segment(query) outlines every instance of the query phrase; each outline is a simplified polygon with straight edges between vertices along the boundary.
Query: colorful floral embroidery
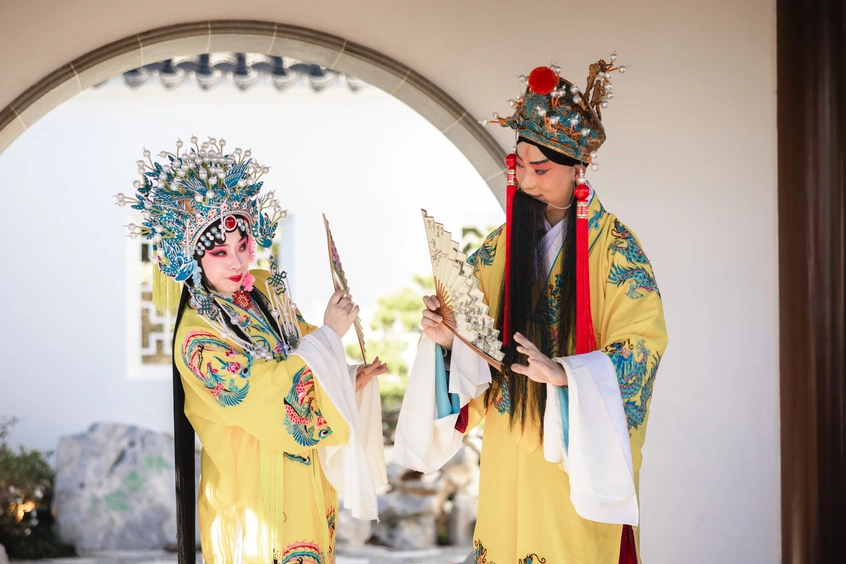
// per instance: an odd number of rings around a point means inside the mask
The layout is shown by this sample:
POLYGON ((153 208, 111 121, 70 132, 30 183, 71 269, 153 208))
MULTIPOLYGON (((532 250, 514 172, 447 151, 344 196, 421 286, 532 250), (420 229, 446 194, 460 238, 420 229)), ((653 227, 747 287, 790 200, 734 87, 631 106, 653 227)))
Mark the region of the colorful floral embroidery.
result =
POLYGON ((222 299, 218 301, 230 323, 238 326, 244 333, 248 334, 255 343, 273 351, 276 360, 284 360, 288 358, 277 331, 257 308, 244 309, 228 299, 222 299))
POLYGON ((285 399, 285 410, 286 414, 285 423, 287 430, 300 445, 308 447, 315 446, 321 440, 329 436, 332 432, 316 405, 313 374, 308 368, 303 368, 294 375, 291 389, 285 399))
POLYGON ((334 551, 335 539, 337 516, 335 508, 331 507, 327 512, 326 517, 329 536, 329 546, 327 549, 325 564, 334 564, 335 560, 335 555, 334 551))
POLYGON ((329 533, 330 542, 334 540, 335 536, 337 516, 335 508, 334 507, 329 509, 326 516, 329 533))
POLYGON ((213 334, 201 331, 194 331, 187 334, 182 350, 183 361, 195 376, 199 379, 221 407, 227 407, 239 405, 244 401, 249 390, 249 382, 245 382, 242 387, 237 387, 235 377, 244 379, 249 378, 252 360, 248 355, 240 356, 245 362, 237 362, 231 358, 237 355, 231 346, 213 334))
POLYGON ((546 559, 540 557, 533 553, 528 555, 524 558, 519 560, 519 564, 546 564, 546 559))
POLYGON ((647 410, 648 403, 651 398, 655 379, 661 358, 660 353, 653 356, 646 347, 644 340, 640 340, 636 347, 632 347, 629 341, 613 343, 603 350, 609 357, 615 368, 618 378, 629 428, 637 429, 644 422, 647 410), (639 401, 636 397, 640 395, 639 401))
POLYGON ((501 226, 488 235, 479 249, 468 257, 467 261, 471 266, 475 266, 477 270, 481 265, 488 266, 492 266, 496 255, 496 240, 502 231, 503 227, 501 226))
POLYGON ((296 462, 305 466, 310 466, 311 460, 309 456, 303 457, 304 456, 295 455, 285 452, 284 457, 293 462, 296 462))
POLYGON ((473 564, 495 564, 493 561, 489 562, 487 560, 487 549, 485 548, 480 540, 475 540, 474 545, 475 549, 474 554, 475 559, 473 564))
POLYGON ((280 554, 278 551, 274 551, 273 564, 324 564, 323 557, 318 544, 309 542, 298 542, 290 545, 280 554))

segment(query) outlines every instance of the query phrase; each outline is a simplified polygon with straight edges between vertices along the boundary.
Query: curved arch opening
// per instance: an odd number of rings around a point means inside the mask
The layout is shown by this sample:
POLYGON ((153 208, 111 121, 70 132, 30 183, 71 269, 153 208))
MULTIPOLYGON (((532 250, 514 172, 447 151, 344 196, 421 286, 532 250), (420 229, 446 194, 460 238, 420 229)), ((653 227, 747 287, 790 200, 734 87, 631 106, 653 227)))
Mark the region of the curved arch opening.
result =
POLYGON ((464 108, 436 85, 412 69, 386 55, 336 36, 305 28, 270 22, 222 20, 182 24, 156 29, 122 39, 90 52, 58 69, 31 87, 0 111, 0 153, 29 128, 50 111, 77 94, 115 75, 152 63, 188 54, 220 52, 236 52, 293 57, 358 78, 384 91, 406 104, 426 119, 460 150, 489 186, 500 202, 504 205, 503 163, 504 151, 464 108))

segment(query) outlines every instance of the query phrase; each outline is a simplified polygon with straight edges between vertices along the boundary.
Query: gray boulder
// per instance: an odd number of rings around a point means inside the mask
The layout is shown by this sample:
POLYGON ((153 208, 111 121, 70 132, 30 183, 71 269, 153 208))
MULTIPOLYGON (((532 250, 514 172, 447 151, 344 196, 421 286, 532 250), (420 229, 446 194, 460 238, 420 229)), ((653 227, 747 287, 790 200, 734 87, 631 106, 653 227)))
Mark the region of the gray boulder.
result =
MULTIPOLYGON (((165 435, 136 427, 116 424, 94 424, 86 433, 61 438, 57 449, 55 503, 59 535, 63 541, 74 545, 80 550, 124 550, 161 549, 176 542, 175 482, 173 439, 165 435)), ((196 473, 199 478, 199 460, 196 460, 196 473)))
MULTIPOLYGON (((347 548, 359 548, 365 545, 372 535, 372 522, 353 518, 349 509, 339 509, 338 514, 338 520, 336 530, 336 543, 347 548)), ((342 507, 342 503, 339 503, 339 507, 342 507)))
POLYGON ((373 542, 401 550, 428 548, 437 545, 437 516, 439 512, 439 501, 436 495, 422 495, 397 489, 379 498, 379 512, 380 522, 373 525, 372 534, 373 542))
POLYGON ((424 514, 392 522, 381 521, 373 526, 372 542, 390 547, 397 550, 412 550, 429 548, 437 545, 437 527, 435 515, 430 514, 424 514))

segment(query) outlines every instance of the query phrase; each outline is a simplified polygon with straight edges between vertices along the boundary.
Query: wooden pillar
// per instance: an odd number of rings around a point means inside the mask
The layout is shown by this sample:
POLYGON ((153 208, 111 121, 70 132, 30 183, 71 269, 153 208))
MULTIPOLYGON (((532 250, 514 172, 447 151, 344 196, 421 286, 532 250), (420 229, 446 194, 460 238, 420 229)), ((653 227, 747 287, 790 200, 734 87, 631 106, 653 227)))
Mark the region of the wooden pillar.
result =
POLYGON ((846 170, 846 13, 844 0, 777 0, 778 74, 778 177, 780 348, 782 562, 788 564, 846 563, 846 486, 846 344, 844 288, 846 233, 846 209, 844 205, 844 177, 846 170))

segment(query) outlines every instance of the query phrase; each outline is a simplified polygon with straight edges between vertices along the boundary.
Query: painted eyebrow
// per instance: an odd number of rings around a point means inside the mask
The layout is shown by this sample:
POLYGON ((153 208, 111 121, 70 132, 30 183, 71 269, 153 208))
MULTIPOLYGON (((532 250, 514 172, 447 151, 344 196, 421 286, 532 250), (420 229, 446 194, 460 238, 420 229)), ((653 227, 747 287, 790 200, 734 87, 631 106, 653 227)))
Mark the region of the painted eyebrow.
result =
MULTIPOLYGON (((239 240, 239 244, 244 242, 249 239, 248 238, 247 235, 245 235, 239 240)), ((212 249, 212 254, 214 253, 214 249, 212 249)), ((219 250, 223 251, 226 249, 221 249, 219 250)))
MULTIPOLYGON (((532 165, 542 165, 547 164, 551 161, 548 159, 543 159, 545 160, 537 161, 530 161, 529 164, 532 165)), ((523 159, 517 155, 517 158, 522 161, 523 159)))

